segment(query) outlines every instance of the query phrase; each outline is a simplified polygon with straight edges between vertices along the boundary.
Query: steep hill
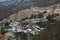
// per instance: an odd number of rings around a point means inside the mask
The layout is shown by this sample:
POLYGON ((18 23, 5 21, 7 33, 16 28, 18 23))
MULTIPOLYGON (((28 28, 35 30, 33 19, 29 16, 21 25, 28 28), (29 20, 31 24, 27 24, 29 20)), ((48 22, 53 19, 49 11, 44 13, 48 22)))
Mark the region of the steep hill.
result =
POLYGON ((11 1, 13 0, 7 0, 9 1, 6 0, 5 1, 1 1, 0 4, 0 19, 2 19, 6 18, 14 13, 15 13, 21 10, 30 8, 32 6, 45 7, 50 5, 55 4, 59 2, 60 2, 60 0, 15 0, 11 1))

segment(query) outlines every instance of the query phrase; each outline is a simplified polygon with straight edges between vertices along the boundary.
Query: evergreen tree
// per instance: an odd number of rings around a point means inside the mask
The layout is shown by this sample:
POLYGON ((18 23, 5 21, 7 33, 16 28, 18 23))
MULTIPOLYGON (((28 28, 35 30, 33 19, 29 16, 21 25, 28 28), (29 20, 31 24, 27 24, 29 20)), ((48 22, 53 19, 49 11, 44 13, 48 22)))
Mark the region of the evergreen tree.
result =
POLYGON ((7 39, 8 40, 10 40, 9 36, 7 39))
POLYGON ((55 16, 51 15, 48 15, 47 17, 48 21, 53 22, 54 21, 53 18, 55 16))
POLYGON ((4 29, 2 25, 1 30, 1 34, 4 34, 4 29))

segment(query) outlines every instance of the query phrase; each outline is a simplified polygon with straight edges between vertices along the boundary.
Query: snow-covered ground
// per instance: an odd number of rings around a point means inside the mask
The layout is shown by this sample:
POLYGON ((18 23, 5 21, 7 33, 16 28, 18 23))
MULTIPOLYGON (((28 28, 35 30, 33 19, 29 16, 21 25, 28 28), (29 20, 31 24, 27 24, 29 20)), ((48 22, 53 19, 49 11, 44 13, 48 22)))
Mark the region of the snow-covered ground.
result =
POLYGON ((21 0, 0 0, 0 6, 6 6, 16 3, 21 2, 21 0))
POLYGON ((0 0, 0 2, 3 2, 8 0, 0 0))

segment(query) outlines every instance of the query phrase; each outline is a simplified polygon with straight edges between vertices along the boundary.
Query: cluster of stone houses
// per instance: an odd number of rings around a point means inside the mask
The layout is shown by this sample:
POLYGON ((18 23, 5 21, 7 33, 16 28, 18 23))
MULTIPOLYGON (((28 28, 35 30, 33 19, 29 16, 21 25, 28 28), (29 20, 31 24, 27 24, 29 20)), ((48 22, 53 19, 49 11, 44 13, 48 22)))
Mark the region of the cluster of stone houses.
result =
MULTIPOLYGON (((28 33, 32 34, 33 35, 39 34, 40 31, 46 29, 46 28, 41 28, 41 27, 33 24, 33 25, 32 24, 28 24, 23 26, 22 25, 20 22, 17 22, 18 19, 20 21, 21 19, 25 19, 27 17, 30 18, 33 13, 33 15, 39 15, 40 12, 44 16, 42 18, 32 18, 32 19, 27 19, 22 22, 30 22, 30 23, 36 23, 36 22, 40 22, 40 21, 49 21, 46 18, 48 15, 55 15, 55 14, 58 14, 59 16, 54 17, 53 19, 57 19, 58 21, 60 21, 60 8, 59 7, 58 8, 57 7, 55 8, 54 9, 52 7, 43 7, 42 8, 41 7, 39 8, 39 7, 31 7, 31 9, 25 9, 25 10, 20 11, 10 16, 10 17, 7 18, 7 19, 4 19, 5 22, 8 21, 12 20, 12 22, 9 24, 8 28, 5 28, 5 31, 7 31, 7 33, 4 34, 3 36, 7 35, 7 36, 12 36, 13 35, 13 32, 22 32, 27 34, 28 33), (11 28, 9 28, 10 26, 11 28)), ((59 5, 58 5, 59 6, 59 5)))

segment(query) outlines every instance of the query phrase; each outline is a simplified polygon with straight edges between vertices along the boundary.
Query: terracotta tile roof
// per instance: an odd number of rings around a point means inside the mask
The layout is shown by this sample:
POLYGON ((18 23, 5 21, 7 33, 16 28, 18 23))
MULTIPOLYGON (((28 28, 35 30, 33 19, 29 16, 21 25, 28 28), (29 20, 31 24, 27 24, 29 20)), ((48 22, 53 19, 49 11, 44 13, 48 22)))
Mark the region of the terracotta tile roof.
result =
POLYGON ((7 38, 6 32, 5 34, 0 36, 0 40, 3 40, 7 38))

